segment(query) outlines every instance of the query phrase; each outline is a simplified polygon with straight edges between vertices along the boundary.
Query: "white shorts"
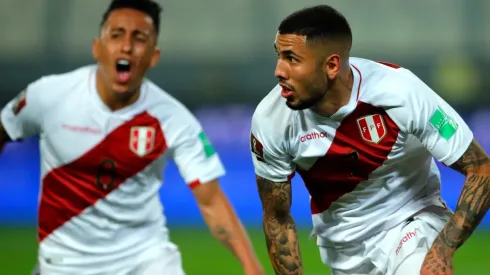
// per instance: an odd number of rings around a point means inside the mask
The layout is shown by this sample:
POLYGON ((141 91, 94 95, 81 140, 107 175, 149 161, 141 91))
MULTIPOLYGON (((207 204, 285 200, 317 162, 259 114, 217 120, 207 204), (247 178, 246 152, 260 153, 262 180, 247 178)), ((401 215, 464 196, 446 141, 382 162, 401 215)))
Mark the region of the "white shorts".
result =
POLYGON ((353 246, 339 249, 335 248, 320 246, 320 255, 323 263, 330 266, 333 275, 419 275, 421 267, 426 255, 434 240, 447 223, 452 213, 449 209, 433 206, 431 206, 416 214, 402 223, 388 230, 383 231, 376 235, 353 246))
POLYGON ((149 248, 142 253, 133 257, 128 257, 120 259, 111 266, 94 264, 89 266, 70 266, 54 263, 39 256, 37 268, 32 274, 53 275, 71 275, 75 274, 80 275, 185 275, 182 265, 181 255, 176 245, 170 242, 156 244, 149 248))

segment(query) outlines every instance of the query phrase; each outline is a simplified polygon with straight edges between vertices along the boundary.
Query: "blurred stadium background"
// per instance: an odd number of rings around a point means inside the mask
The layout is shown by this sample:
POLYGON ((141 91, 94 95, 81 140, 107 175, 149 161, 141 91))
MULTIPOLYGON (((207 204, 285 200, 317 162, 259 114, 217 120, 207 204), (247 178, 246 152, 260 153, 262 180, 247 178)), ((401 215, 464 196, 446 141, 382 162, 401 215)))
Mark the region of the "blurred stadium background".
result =
MULTIPOLYGON (((267 270, 272 275, 260 227, 261 207, 256 193, 253 170, 248 149, 249 123, 255 106, 276 83, 273 73, 276 58, 272 45, 278 24, 284 16, 301 7, 320 3, 331 4, 345 14, 351 24, 354 35, 353 55, 396 63, 412 70, 455 107, 463 116, 485 148, 490 151, 490 78, 486 78, 490 69, 490 0, 461 1, 452 0, 414 1, 355 0, 319 1, 269 0, 265 1, 227 0, 188 0, 184 1, 160 1, 165 7, 160 42, 163 53, 161 63, 148 77, 186 104, 198 117, 225 163, 228 173, 222 180, 222 185, 250 232, 255 246, 267 270)), ((1 0, 0 6, 0 102, 2 106, 30 82, 46 74, 61 73, 92 62, 91 51, 92 38, 98 33, 98 23, 109 0, 1 0)), ((0 274, 28 274, 35 261, 36 251, 35 225, 39 183, 38 142, 33 138, 6 147, 0 159, 0 274)), ((187 274, 241 274, 238 264, 206 231, 190 192, 172 163, 165 172, 166 181, 161 192, 172 237, 182 250, 187 274)), ((308 196, 299 178, 295 178, 293 212, 298 224, 306 275, 329 274, 327 268, 321 265, 314 241, 308 241, 310 222, 308 196)), ((490 217, 488 214, 479 230, 456 255, 456 274, 488 274, 488 248, 490 244, 490 217)), ((449 205, 454 209, 464 178, 442 166, 442 192, 449 205)))

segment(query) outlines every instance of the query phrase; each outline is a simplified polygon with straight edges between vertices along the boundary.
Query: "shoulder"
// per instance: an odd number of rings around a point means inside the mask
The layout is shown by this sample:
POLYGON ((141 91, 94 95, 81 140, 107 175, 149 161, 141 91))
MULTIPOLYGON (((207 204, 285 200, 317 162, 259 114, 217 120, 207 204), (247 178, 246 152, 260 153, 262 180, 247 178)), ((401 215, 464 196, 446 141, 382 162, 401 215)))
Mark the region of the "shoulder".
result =
POLYGON ((143 89, 147 89, 144 101, 145 109, 160 120, 164 127, 173 131, 183 131, 186 129, 199 129, 201 128, 200 124, 194 114, 181 102, 170 94, 165 90, 149 80, 145 80, 143 89))
POLYGON ((414 101, 424 98, 431 90, 427 85, 412 72, 408 69, 395 64, 384 62, 380 62, 358 58, 351 58, 351 64, 358 69, 362 78, 361 83, 359 99, 361 101, 378 107, 382 107, 387 109, 406 106, 410 106, 414 101))
POLYGON ((444 104, 442 98, 438 95, 426 84, 410 70, 396 65, 383 63, 360 59, 354 59, 353 63, 359 66, 359 69, 363 75, 363 79, 360 91, 359 101, 377 107, 383 108, 392 120, 403 130, 411 131, 413 127, 413 121, 419 120, 421 116, 426 117, 432 115, 427 113, 430 105, 444 104))
POLYGON ((254 112, 252 119, 252 126, 254 129, 273 132, 280 133, 285 130, 292 124, 293 118, 297 116, 296 112, 287 107, 285 99, 281 97, 281 87, 277 85, 265 96, 257 106, 254 112))
POLYGON ((291 110, 286 104, 286 100, 281 95, 281 87, 277 85, 263 98, 256 108, 252 117, 251 127, 252 129, 252 135, 262 143, 269 146, 278 147, 281 145, 281 141, 286 141, 290 131, 294 124, 295 118, 299 115, 297 111, 291 110))
POLYGON ((91 73, 95 73, 95 66, 86 66, 65 73, 46 75, 28 84, 25 90, 26 99, 43 107, 47 107, 51 106, 63 98, 71 92, 76 91, 75 87, 82 85, 89 85, 88 83, 91 73))
POLYGON ((60 90, 67 91, 71 87, 78 84, 83 83, 87 83, 91 75, 95 73, 96 66, 95 65, 87 66, 81 67, 71 71, 59 74, 53 74, 44 76, 31 83, 29 87, 33 89, 46 91, 44 92, 48 93, 52 93, 60 90))

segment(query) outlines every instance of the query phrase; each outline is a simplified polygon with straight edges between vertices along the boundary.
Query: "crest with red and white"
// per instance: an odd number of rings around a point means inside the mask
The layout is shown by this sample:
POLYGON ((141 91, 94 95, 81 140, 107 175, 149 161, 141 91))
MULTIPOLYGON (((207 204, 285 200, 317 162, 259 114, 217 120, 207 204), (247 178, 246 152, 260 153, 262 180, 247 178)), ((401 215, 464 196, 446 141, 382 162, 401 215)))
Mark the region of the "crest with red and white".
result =
POLYGON ((379 114, 374 114, 357 119, 357 123, 362 137, 366 141, 374 143, 379 143, 385 136, 387 132, 384 122, 383 117, 379 114))
POLYGON ((130 131, 130 143, 129 145, 132 152, 141 157, 142 157, 148 154, 153 150, 155 141, 155 129, 152 127, 132 127, 130 131))

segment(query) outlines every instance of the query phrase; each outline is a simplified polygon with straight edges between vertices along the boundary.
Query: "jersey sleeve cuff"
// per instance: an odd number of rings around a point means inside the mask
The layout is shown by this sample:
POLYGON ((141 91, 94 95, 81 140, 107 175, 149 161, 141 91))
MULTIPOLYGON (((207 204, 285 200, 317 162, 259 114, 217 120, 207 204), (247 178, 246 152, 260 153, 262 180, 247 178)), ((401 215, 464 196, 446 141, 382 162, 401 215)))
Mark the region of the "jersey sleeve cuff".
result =
POLYGON ((442 162, 447 166, 449 166, 453 164, 459 159, 460 159, 465 152, 466 152, 470 145, 473 139, 473 135, 471 132, 471 134, 466 140, 459 148, 458 150, 457 150, 450 156, 444 160, 442 162))
POLYGON ((290 180, 294 177, 295 173, 294 171, 288 175, 283 177, 277 176, 275 177, 268 174, 266 174, 256 169, 255 171, 256 175, 257 175, 267 180, 274 182, 285 182, 290 180))
POLYGON ((221 169, 217 169, 215 172, 207 174, 206 175, 193 180, 187 182, 187 184, 191 190, 202 184, 205 184, 224 176, 225 174, 226 176, 226 172, 224 168, 219 168, 221 169))

